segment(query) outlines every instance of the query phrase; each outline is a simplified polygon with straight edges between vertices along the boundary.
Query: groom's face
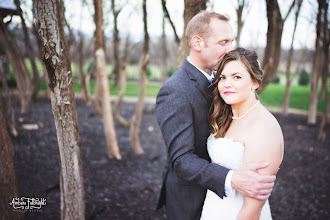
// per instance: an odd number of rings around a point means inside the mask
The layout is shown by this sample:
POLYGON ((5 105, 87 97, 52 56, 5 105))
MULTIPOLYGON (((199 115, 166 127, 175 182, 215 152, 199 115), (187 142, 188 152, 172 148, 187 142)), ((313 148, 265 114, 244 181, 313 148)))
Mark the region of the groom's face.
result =
POLYGON ((209 37, 203 40, 203 44, 201 52, 203 61, 208 72, 217 70, 221 61, 226 53, 234 49, 232 47, 232 42, 234 38, 233 32, 229 22, 213 18, 210 22, 210 26, 209 28, 210 32, 209 37))

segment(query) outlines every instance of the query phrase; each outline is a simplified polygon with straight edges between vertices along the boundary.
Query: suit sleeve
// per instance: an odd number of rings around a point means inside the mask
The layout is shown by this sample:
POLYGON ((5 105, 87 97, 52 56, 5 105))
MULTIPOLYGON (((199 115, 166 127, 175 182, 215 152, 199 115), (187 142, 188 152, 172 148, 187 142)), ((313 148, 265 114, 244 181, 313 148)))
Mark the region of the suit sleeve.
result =
POLYGON ((194 152, 195 151, 194 134, 194 129, 193 120, 193 111, 183 92, 178 92, 177 88, 167 86, 163 86, 158 93, 156 106, 156 116, 162 132, 169 155, 170 165, 173 168, 177 175, 187 181, 194 182, 214 192, 222 198, 224 195, 224 189, 225 179, 229 169, 213 163, 209 163, 208 161, 198 157, 194 152))

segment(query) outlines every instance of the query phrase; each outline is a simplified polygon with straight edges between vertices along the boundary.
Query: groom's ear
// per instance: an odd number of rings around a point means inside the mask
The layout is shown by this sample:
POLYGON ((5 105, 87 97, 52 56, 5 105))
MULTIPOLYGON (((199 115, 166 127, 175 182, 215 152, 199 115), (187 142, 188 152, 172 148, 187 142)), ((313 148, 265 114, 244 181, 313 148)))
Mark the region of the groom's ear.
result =
POLYGON ((191 40, 191 47, 195 50, 199 52, 201 51, 202 45, 203 43, 201 37, 197 36, 199 35, 194 35, 191 40))

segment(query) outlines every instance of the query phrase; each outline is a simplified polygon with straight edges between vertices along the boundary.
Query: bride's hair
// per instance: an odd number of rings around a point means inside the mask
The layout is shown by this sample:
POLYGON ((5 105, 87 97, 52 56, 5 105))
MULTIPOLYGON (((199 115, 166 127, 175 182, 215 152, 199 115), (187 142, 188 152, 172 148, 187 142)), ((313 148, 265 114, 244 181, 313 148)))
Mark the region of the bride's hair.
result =
POLYGON ((217 138, 224 137, 224 136, 228 129, 232 120, 232 114, 231 105, 226 104, 219 94, 218 88, 218 84, 220 80, 220 76, 226 64, 232 61, 240 60, 250 74, 252 80, 259 83, 260 86, 263 76, 263 72, 260 66, 258 59, 257 53, 243 48, 238 48, 226 54, 220 64, 215 77, 211 86, 214 88, 212 94, 212 101, 210 110, 209 115, 209 121, 212 128, 212 134, 217 138))

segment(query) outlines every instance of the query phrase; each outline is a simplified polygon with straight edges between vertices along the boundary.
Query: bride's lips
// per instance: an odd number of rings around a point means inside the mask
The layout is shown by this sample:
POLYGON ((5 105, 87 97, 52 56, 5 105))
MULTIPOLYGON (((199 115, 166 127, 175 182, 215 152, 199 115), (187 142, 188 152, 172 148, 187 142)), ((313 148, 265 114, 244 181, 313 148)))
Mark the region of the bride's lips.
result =
POLYGON ((236 92, 226 91, 223 93, 226 95, 230 95, 235 93, 236 92))

